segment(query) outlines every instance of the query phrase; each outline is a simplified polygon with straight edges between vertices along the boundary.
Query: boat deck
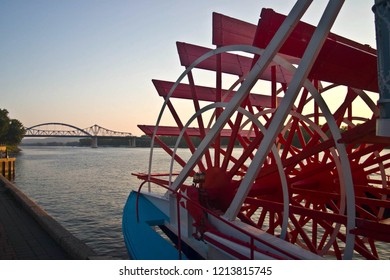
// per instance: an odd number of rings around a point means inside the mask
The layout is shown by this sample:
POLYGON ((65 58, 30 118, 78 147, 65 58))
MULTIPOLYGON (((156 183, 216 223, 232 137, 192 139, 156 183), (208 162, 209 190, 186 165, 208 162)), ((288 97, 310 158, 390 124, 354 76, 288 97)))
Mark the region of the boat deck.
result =
MULTIPOLYGON (((179 259, 179 254, 176 248, 169 241, 165 239, 152 229, 153 226, 163 225, 169 218, 163 213, 146 198, 141 194, 139 195, 138 208, 139 208, 138 219, 137 218, 137 211, 135 205, 136 205, 137 195, 134 191, 130 194, 124 210, 123 221, 123 228, 125 240, 128 248, 132 248, 128 252, 132 259, 145 260, 175 260, 179 259), (142 247, 138 245, 142 243, 142 247)), ((182 259, 186 259, 186 255, 182 255, 182 259)))

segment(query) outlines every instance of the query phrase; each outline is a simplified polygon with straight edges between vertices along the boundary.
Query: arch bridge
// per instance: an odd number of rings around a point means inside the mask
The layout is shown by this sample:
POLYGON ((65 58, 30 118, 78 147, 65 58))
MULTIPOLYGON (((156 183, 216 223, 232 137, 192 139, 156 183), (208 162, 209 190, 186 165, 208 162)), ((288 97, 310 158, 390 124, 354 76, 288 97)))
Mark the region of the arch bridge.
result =
POLYGON ((26 130, 25 137, 66 137, 87 138, 91 138, 92 140, 91 146, 96 148, 98 144, 97 139, 100 138, 124 138, 129 139, 129 144, 131 147, 135 147, 135 139, 137 138, 128 132, 121 132, 108 129, 100 126, 96 124, 86 128, 80 128, 76 126, 68 124, 56 122, 52 122, 48 123, 43 123, 26 128, 24 129, 26 130))

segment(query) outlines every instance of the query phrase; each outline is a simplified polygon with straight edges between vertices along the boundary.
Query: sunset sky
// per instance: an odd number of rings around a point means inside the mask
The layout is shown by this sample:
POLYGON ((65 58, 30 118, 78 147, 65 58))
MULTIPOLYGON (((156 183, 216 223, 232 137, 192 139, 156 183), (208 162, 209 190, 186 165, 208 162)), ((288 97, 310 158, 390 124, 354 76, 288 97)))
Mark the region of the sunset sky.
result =
MULTIPOLYGON (((0 0, 0 108, 8 110, 11 118, 19 119, 26 127, 46 122, 59 122, 71 124, 82 128, 97 124, 113 130, 130 132, 137 136, 143 134, 135 125, 140 124, 154 124, 163 101, 154 90, 151 80, 156 79, 175 81, 184 69, 179 64, 175 43, 179 41, 211 47, 211 20, 213 11, 256 24, 262 7, 271 8, 280 13, 287 14, 296 1, 291 0, 219 0, 175 1, 146 0, 140 1, 126 0, 0 0)), ((333 32, 376 48, 375 38, 374 15, 371 10, 374 0, 346 0, 332 31, 333 32)), ((316 0, 302 20, 315 25, 328 1, 322 0, 316 0)))

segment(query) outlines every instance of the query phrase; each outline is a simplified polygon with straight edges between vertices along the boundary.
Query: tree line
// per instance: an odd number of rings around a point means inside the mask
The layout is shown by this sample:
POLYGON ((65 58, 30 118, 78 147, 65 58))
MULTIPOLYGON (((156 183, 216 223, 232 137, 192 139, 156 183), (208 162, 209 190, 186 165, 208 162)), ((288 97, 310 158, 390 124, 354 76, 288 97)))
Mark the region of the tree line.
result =
POLYGON ((7 149, 11 151, 15 151, 22 140, 25 134, 25 129, 23 125, 19 120, 10 118, 8 110, 4 109, 0 109, 0 145, 7 146, 7 149))

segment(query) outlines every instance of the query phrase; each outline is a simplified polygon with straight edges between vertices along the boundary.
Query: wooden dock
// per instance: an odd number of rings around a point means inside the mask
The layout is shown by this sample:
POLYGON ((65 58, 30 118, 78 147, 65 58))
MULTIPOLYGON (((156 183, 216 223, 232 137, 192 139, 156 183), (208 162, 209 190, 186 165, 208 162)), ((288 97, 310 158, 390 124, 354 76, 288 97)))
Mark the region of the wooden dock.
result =
POLYGON ((91 259, 105 259, 104 257, 100 257, 88 246, 69 232, 46 212, 28 197, 12 183, 0 174, 0 259, 38 260, 91 259))
POLYGON ((9 180, 13 180, 15 177, 15 158, 0 158, 0 174, 5 177, 9 179, 9 180))
POLYGON ((8 154, 6 146, 0 146, 0 174, 9 179, 9 180, 13 180, 15 177, 15 163, 16 159, 8 156, 8 154))

